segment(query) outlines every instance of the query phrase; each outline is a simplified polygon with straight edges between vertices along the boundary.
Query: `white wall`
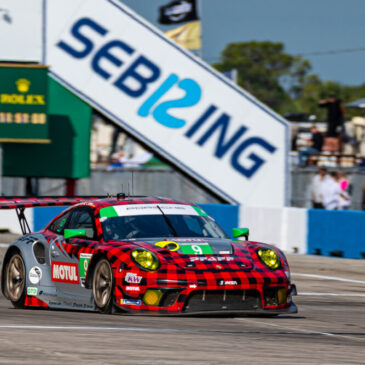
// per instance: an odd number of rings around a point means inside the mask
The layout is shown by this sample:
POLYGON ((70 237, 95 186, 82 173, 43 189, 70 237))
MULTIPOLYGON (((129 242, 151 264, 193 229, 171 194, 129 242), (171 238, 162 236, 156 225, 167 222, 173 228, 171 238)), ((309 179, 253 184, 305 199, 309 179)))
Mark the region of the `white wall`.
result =
MULTIPOLYGON (((5 209, 7 210, 0 210, 0 229, 7 229, 12 233, 22 234, 20 227, 18 219, 16 213, 17 212, 13 209, 9 210, 5 209)), ((28 207, 25 211, 25 215, 28 221, 31 231, 33 228, 33 209, 28 207)))
POLYGON ((250 229, 250 240, 273 244, 284 251, 291 253, 298 253, 305 254, 307 245, 307 210, 302 208, 272 208, 250 207, 245 207, 241 206, 239 218, 239 227, 246 227, 250 229))

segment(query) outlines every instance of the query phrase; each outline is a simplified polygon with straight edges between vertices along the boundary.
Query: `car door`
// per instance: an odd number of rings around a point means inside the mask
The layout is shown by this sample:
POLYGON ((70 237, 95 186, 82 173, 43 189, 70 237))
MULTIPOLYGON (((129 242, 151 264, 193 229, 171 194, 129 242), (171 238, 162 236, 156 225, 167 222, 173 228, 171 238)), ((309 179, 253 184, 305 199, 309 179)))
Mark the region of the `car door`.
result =
POLYGON ((63 298, 66 305, 75 308, 90 309, 93 305, 91 290, 85 289, 84 284, 87 269, 87 265, 91 258, 93 247, 97 246, 95 223, 92 207, 77 207, 71 210, 62 227, 59 231, 57 247, 51 246, 51 278, 57 290, 58 296, 63 298), (86 236, 78 236, 70 238, 65 238, 65 230, 76 230, 81 229, 86 231, 86 236))
POLYGON ((75 210, 67 223, 66 229, 70 229, 77 230, 81 229, 85 230, 86 236, 69 238, 64 240, 64 246, 68 253, 78 258, 79 260, 79 272, 80 283, 83 288, 84 286, 88 265, 92 257, 93 252, 97 248, 99 241, 97 234, 93 209, 89 207, 80 207, 75 210))

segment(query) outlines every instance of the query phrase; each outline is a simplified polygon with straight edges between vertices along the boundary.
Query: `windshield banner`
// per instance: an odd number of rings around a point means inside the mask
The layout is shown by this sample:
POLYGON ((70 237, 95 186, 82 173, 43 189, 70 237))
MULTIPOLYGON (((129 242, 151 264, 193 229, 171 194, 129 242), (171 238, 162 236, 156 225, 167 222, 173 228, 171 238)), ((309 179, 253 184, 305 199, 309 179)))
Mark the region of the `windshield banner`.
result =
POLYGON ((201 209, 199 208, 187 205, 169 204, 131 204, 127 205, 123 205, 111 206, 100 209, 100 218, 107 217, 129 216, 150 215, 164 215, 162 214, 171 215, 202 215, 200 213, 201 209))

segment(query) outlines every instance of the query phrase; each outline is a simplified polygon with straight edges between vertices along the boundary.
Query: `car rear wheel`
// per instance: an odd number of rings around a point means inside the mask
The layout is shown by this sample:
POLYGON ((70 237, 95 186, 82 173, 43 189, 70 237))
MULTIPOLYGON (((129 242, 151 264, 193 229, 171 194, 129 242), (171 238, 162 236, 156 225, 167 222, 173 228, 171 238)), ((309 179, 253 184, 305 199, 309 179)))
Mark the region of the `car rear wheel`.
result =
POLYGON ((24 307, 25 295, 25 279, 26 275, 24 262, 22 256, 18 253, 14 253, 10 258, 7 264, 5 272, 6 274, 5 282, 6 284, 6 291, 8 296, 12 303, 15 307, 20 308, 24 307))
POLYGON ((111 313, 113 306, 113 274, 111 266, 107 259, 102 259, 96 264, 93 276, 93 293, 95 304, 97 308, 100 312, 107 313, 111 313))

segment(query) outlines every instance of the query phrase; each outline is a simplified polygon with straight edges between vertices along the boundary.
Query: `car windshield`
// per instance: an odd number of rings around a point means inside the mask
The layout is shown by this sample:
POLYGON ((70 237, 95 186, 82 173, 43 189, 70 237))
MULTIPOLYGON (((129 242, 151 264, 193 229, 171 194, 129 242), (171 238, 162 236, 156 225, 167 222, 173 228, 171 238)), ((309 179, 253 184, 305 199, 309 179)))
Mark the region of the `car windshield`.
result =
POLYGON ((215 222, 210 216, 184 215, 178 215, 143 215, 110 217, 102 220, 103 237, 105 241, 115 240, 148 238, 165 237, 192 237, 215 238, 228 238, 224 232, 215 222))

